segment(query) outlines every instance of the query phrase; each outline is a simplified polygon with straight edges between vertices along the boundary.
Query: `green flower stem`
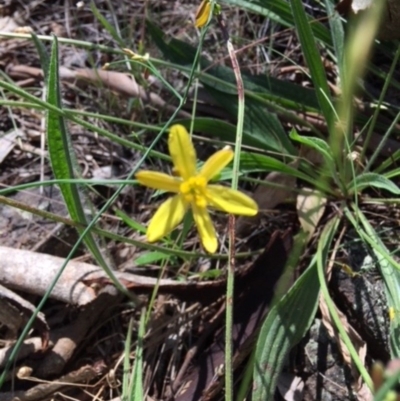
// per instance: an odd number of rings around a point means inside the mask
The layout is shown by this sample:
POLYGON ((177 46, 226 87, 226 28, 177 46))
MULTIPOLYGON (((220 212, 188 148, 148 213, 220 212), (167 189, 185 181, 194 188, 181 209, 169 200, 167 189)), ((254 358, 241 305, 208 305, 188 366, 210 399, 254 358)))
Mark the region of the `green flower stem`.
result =
MULTIPOLYGON (((226 401, 233 401, 233 372, 232 359, 233 355, 232 342, 233 318, 233 303, 234 285, 235 263, 236 256, 235 253, 235 217, 231 215, 229 218, 229 250, 228 271, 227 283, 226 306, 225 357, 225 397, 226 401)), ((245 100, 244 91, 244 87, 239 66, 233 45, 228 37, 227 46, 237 84, 238 98, 238 111, 234 161, 233 164, 233 174, 231 187, 236 190, 238 186, 240 159, 240 155, 243 135, 244 113, 245 100)))

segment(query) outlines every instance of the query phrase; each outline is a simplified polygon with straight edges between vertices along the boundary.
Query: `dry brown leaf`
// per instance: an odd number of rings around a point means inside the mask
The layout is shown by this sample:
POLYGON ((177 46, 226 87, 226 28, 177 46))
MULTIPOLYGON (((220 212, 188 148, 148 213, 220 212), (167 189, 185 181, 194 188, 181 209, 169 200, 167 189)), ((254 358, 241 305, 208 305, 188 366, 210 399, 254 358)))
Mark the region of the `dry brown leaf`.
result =
POLYGON ((363 383, 361 387, 356 391, 358 401, 372 401, 374 397, 371 391, 367 385, 366 383, 363 383))
POLYGON ((8 16, 4 16, 6 17, 0 17, 0 31, 5 32, 14 32, 19 26, 16 21, 12 18, 8 16))
POLYGON ((308 188, 304 188, 300 194, 298 194, 296 207, 300 223, 303 229, 308 235, 308 239, 310 239, 314 233, 317 225, 325 210, 326 204, 326 199, 319 191, 308 188))
MULTIPOLYGON (((236 230, 239 237, 248 235, 259 223, 263 210, 272 210, 279 204, 284 202, 293 197, 296 184, 296 177, 291 176, 280 172, 271 172, 266 176, 265 181, 266 185, 259 186, 255 191, 252 198, 257 202, 261 213, 259 213, 253 217, 239 217, 237 220, 236 230)), ((297 161, 291 164, 293 168, 297 166, 297 161)))
POLYGON ((3 162, 6 157, 16 145, 16 141, 17 137, 22 136, 22 131, 18 129, 15 129, 0 137, 0 164, 3 162))
MULTIPOLYGON (((233 319, 232 344, 234 351, 232 361, 234 368, 242 364, 250 351, 256 337, 257 330, 268 310, 270 302, 274 296, 277 283, 282 274, 292 247, 292 234, 290 229, 283 233, 275 230, 264 251, 254 263, 248 279, 241 279, 237 277, 233 301, 235 308, 233 319)), ((225 355, 221 342, 223 338, 223 331, 215 334, 214 340, 210 347, 199 355, 189 374, 178 384, 174 384, 175 388, 179 390, 173 400, 178 401, 206 400, 217 399, 216 394, 222 390, 224 381, 215 375, 215 369, 223 364, 225 355)), ((295 280, 292 276, 290 281, 295 280)))
POLYGON ((284 202, 293 197, 294 188, 296 183, 296 177, 291 176, 280 172, 272 172, 267 175, 265 180, 266 186, 262 186, 258 187, 254 194, 254 198, 257 202, 260 209, 269 210, 275 208, 279 204, 284 202))

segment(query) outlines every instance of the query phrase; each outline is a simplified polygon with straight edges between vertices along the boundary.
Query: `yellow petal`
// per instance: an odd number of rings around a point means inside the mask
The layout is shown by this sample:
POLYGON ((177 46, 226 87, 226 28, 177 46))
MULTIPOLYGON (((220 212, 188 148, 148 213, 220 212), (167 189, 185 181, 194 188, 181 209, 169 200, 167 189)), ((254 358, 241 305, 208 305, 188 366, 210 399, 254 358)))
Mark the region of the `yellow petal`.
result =
POLYGON ((192 204, 193 215, 199 234, 202 244, 206 251, 210 253, 215 253, 218 247, 218 243, 214 227, 209 214, 206 208, 196 206, 195 204, 192 204))
POLYGON ((135 177, 139 183, 145 186, 156 189, 164 190, 170 192, 179 192, 179 187, 182 182, 180 178, 170 176, 166 174, 158 172, 144 170, 136 173, 135 177))
POLYGON ((147 240, 150 242, 154 242, 158 240, 169 233, 178 225, 179 225, 183 218, 188 206, 187 204, 179 194, 170 198, 166 201, 160 206, 151 220, 147 230, 147 240))
POLYGON ((208 185, 206 191, 206 197, 209 204, 215 208, 224 212, 237 215, 252 216, 256 215, 258 212, 258 205, 253 199, 239 191, 228 188, 218 185, 208 185))
POLYGON ((181 177, 186 180, 196 174, 196 153, 189 135, 185 127, 181 125, 173 125, 170 129, 168 144, 169 145, 169 149, 173 162, 175 168, 181 177))
POLYGON ((199 28, 203 27, 208 21, 211 10, 211 4, 209 0, 203 0, 197 10, 195 20, 195 25, 198 29, 199 28))
POLYGON ((234 153, 232 149, 228 147, 218 151, 208 158, 208 159, 204 164, 201 169, 200 174, 206 178, 207 182, 220 173, 223 168, 233 159, 234 153))

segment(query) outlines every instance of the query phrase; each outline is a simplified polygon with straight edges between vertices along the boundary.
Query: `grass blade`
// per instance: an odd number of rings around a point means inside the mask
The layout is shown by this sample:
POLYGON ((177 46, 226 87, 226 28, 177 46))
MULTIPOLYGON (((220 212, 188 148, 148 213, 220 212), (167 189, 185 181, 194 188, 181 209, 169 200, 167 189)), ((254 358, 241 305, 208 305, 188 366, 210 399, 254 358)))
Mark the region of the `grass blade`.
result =
POLYGON ((400 188, 392 181, 386 177, 382 175, 375 173, 363 173, 355 177, 355 178, 348 186, 349 191, 353 190, 357 191, 361 191, 368 187, 373 187, 385 190, 392 193, 396 195, 400 195, 400 188))
MULTIPOLYGON (((293 17, 288 2, 283 0, 224 0, 220 2, 239 7, 240 8, 266 17, 282 25, 290 28, 293 27, 294 23, 293 17)), ((310 27, 317 38, 327 44, 331 44, 331 38, 328 29, 323 24, 318 21, 313 21, 310 27)), ((311 22, 311 16, 308 21, 311 22)))
POLYGON ((308 65, 313 83, 315 88, 317 88, 316 93, 322 112, 329 127, 331 126, 333 113, 332 112, 332 100, 330 94, 328 83, 324 67, 318 50, 316 44, 315 38, 308 19, 304 10, 303 4, 301 0, 290 0, 293 16, 297 30, 298 36, 301 44, 302 50, 308 65))
POLYGON ((33 31, 31 34, 32 35, 32 39, 38 52, 41 66, 42 66, 44 78, 47 82, 49 70, 50 57, 43 43, 33 31))
POLYGON ((345 35, 343 25, 341 18, 339 14, 335 9, 335 3, 331 0, 325 0, 326 9, 329 16, 329 25, 336 57, 338 69, 339 70, 340 82, 344 82, 344 76, 343 78, 344 70, 344 43, 345 35))
POLYGON ((93 13, 95 17, 100 23, 104 28, 112 37, 118 44, 118 45, 123 48, 127 46, 121 38, 117 31, 109 22, 100 12, 97 8, 94 1, 93 0, 90 4, 90 8, 93 13))

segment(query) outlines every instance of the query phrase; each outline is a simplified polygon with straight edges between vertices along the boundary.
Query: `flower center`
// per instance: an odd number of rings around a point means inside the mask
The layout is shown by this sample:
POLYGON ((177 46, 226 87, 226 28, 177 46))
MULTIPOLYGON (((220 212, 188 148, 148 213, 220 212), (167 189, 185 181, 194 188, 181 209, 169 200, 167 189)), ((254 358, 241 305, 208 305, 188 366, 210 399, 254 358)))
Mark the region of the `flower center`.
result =
POLYGON ((186 201, 190 203, 195 203, 197 207, 205 208, 207 205, 207 200, 205 196, 205 191, 207 184, 206 180, 203 176, 199 175, 197 176, 191 177, 187 180, 181 183, 180 187, 180 191, 186 201))

